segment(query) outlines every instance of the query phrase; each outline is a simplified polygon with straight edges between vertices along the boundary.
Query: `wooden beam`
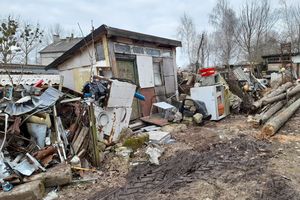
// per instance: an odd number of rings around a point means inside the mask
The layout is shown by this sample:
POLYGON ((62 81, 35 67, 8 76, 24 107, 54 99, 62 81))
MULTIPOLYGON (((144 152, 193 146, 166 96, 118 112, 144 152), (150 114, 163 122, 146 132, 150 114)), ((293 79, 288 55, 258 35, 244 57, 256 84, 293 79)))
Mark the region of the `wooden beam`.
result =
POLYGON ((108 43, 108 50, 109 54, 110 66, 112 70, 113 77, 119 77, 118 71, 117 69, 117 65, 116 58, 114 50, 114 44, 113 42, 109 40, 108 43))
POLYGON ((111 67, 110 62, 109 53, 109 49, 106 35, 103 35, 102 38, 102 42, 104 53, 105 60, 106 64, 106 66, 111 67))

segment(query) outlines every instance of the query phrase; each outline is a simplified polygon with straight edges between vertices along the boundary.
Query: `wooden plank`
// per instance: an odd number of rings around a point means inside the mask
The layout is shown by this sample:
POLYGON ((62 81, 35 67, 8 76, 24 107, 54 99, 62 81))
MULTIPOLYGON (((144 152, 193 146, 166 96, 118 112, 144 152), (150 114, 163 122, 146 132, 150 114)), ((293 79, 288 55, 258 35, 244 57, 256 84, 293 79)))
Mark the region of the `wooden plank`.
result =
POLYGON ((175 75, 173 62, 173 58, 163 58, 163 71, 165 86, 166 95, 171 95, 176 94, 176 88, 175 75))
POLYGON ((87 127, 83 127, 81 130, 81 131, 73 144, 73 148, 76 155, 77 154, 83 142, 86 137, 87 133, 88 135, 89 128, 87 127))
POLYGON ((108 43, 106 35, 103 35, 102 38, 102 42, 104 53, 104 54, 106 65, 107 66, 111 67, 110 62, 109 50, 108 43))
POLYGON ((155 93, 157 97, 156 96, 156 100, 159 102, 162 101, 166 101, 166 93, 164 85, 162 86, 156 86, 155 89, 155 93))
POLYGON ((108 48, 109 56, 110 66, 112 70, 113 76, 114 77, 119 77, 119 73, 117 67, 117 63, 114 51, 114 46, 113 42, 109 40, 108 43, 108 48))
POLYGON ((173 66, 174 70, 174 74, 175 78, 174 77, 175 83, 175 87, 176 99, 179 100, 178 84, 177 80, 178 80, 177 74, 177 70, 176 57, 176 47, 173 47, 172 50, 173 66))
POLYGON ((164 76, 165 82, 165 89, 166 93, 168 96, 176 94, 176 89, 175 80, 175 76, 166 76, 165 78, 164 76))
POLYGON ((166 76, 174 76, 175 74, 174 70, 173 59, 171 58, 163 58, 163 75, 166 76))
POLYGON ((97 142, 97 134, 96 121, 95 117, 93 104, 92 103, 89 107, 90 123, 90 130, 93 147, 94 163, 97 166, 95 167, 100 167, 100 161, 101 163, 100 157, 99 150, 97 142))

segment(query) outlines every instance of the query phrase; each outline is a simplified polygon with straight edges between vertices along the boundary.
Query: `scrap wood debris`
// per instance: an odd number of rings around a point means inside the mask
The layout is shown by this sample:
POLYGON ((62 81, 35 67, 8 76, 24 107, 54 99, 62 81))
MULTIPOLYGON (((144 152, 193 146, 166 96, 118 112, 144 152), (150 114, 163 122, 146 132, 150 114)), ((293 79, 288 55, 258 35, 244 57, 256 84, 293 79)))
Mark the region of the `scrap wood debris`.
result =
POLYGON ((111 124, 110 115, 122 115, 122 111, 131 105, 136 86, 130 83, 107 79, 96 76, 91 83, 84 86, 82 95, 75 92, 65 93, 62 91, 72 91, 68 89, 63 89, 62 85, 55 86, 39 84, 37 86, 18 86, 18 91, 13 87, 9 90, 4 90, 0 105, 1 110, 0 117, 0 127, 5 131, 1 131, 0 140, 1 144, 0 149, 0 179, 3 191, 7 191, 14 190, 14 187, 22 186, 25 180, 29 180, 36 175, 42 174, 46 173, 54 167, 64 165, 80 175, 84 171, 95 171, 95 167, 99 167, 101 160, 99 148, 99 138, 109 146, 118 139, 120 133, 123 127, 128 127, 130 114, 129 112, 125 120, 119 117, 122 122, 116 121, 115 124, 111 124), (126 91, 128 96, 127 100, 124 104, 119 100, 117 88, 126 91))

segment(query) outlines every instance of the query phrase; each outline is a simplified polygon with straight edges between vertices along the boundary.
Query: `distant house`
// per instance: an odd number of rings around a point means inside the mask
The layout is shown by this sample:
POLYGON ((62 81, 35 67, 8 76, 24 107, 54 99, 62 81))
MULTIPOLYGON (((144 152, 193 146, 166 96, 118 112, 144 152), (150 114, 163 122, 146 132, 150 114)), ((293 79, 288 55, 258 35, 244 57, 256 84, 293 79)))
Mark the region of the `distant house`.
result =
POLYGON ((152 103, 156 101, 162 101, 170 97, 178 95, 177 81, 176 52, 176 47, 181 47, 181 42, 176 40, 168 39, 111 27, 106 25, 102 25, 61 55, 47 66, 48 69, 55 68, 59 70, 60 74, 64 76, 64 86, 68 87, 77 91, 80 91, 85 82, 90 80, 91 66, 94 73, 100 75, 110 78, 114 77, 116 78, 129 79, 139 86, 139 90, 146 98, 145 102, 134 101, 132 115, 136 118, 149 115, 152 103))
POLYGON ((299 78, 300 74, 300 53, 293 53, 291 54, 286 54, 280 55, 282 54, 276 54, 266 55, 262 56, 265 65, 266 65, 269 72, 276 72, 280 70, 282 66, 285 67, 286 63, 292 62, 292 66, 295 73, 299 78))
POLYGON ((68 37, 63 39, 58 36, 60 35, 54 35, 53 38, 53 43, 47 46, 39 52, 42 66, 43 65, 47 65, 51 63, 57 58, 59 57, 68 50, 80 41, 83 39, 81 38, 74 38, 72 34, 70 37, 68 37))

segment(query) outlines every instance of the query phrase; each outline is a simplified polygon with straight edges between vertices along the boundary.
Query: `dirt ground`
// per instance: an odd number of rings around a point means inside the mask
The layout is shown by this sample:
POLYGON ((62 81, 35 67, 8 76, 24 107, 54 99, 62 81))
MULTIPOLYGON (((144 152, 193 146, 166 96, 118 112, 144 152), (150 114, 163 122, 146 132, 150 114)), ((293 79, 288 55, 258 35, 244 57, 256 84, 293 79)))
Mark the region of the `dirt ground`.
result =
POLYGON ((97 180, 77 183, 63 187, 59 193, 60 199, 141 199, 166 200, 170 199, 191 200, 208 200, 257 199, 300 200, 300 122, 300 110, 279 132, 276 136, 269 141, 257 140, 255 136, 261 130, 252 128, 247 121, 247 117, 242 115, 232 115, 218 122, 207 122, 204 126, 198 127, 189 126, 185 131, 173 132, 172 136, 177 143, 164 145, 165 152, 161 158, 159 166, 150 165, 145 158, 143 159, 144 150, 142 149, 129 161, 119 158, 113 158, 110 164, 106 164, 101 171, 85 174, 85 178, 97 178, 97 180))

